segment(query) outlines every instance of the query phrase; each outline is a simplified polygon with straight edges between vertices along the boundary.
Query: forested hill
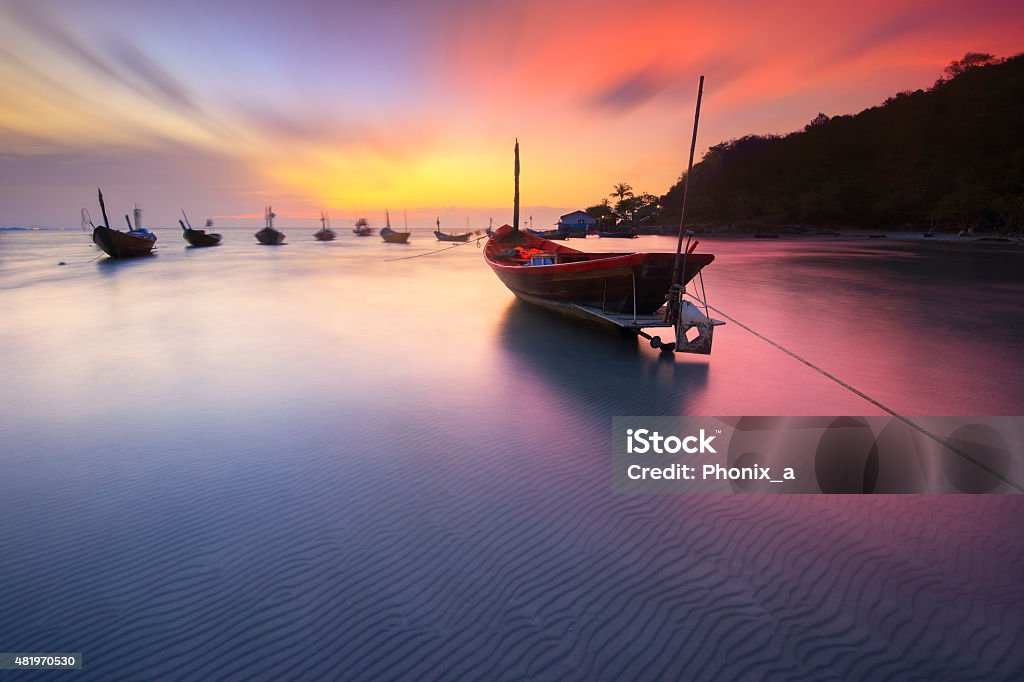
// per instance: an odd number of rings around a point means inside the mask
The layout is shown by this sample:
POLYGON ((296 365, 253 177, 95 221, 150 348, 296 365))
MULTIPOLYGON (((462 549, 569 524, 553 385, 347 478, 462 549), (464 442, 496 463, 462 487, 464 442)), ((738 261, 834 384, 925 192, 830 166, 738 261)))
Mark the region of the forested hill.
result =
MULTIPOLYGON (((712 146, 694 169, 687 210, 687 223, 753 223, 862 226, 970 227, 1020 231, 1024 225, 1024 54, 1000 61, 983 54, 970 54, 951 64, 931 89, 901 92, 881 105, 853 115, 816 117, 804 130, 783 136, 749 136, 712 146)), ((680 180, 661 201, 666 209, 678 216, 683 186, 680 180)))

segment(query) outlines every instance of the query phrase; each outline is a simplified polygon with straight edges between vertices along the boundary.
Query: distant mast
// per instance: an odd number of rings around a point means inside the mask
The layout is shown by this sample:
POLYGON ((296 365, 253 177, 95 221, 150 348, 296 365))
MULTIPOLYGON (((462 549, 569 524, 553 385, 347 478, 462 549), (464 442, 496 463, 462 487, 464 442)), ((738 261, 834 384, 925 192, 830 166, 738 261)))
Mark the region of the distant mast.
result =
POLYGON ((142 211, 138 204, 136 204, 133 213, 135 230, 142 230, 141 219, 142 211))
POLYGON ((513 241, 518 241, 519 223, 519 205, 520 201, 519 184, 520 168, 518 139, 516 139, 514 151, 515 155, 514 174, 514 204, 513 227, 513 241))
POLYGON ((388 209, 386 209, 386 228, 391 229, 389 213, 388 209))

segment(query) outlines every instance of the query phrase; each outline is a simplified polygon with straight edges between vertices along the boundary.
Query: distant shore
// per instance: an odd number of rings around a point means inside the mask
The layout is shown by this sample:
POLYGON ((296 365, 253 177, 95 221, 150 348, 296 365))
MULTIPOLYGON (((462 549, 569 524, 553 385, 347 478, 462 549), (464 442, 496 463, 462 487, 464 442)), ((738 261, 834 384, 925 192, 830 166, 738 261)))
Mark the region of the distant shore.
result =
MULTIPOLYGON (((697 225, 686 226, 698 234, 711 236, 758 239, 799 239, 886 240, 952 244, 972 244, 998 246, 1024 246, 1024 235, 978 232, 971 234, 949 231, 929 231, 916 228, 811 227, 803 226, 745 225, 697 225)), ((636 228, 635 232, 640 235, 676 236, 679 228, 678 224, 649 226, 636 228)))

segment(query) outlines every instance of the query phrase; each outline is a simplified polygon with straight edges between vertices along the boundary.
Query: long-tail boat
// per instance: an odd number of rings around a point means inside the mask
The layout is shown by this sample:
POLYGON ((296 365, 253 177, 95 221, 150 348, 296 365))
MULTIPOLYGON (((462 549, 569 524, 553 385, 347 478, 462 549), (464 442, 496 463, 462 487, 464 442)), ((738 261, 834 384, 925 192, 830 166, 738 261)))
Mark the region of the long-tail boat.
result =
MULTIPOLYGON (((614 313, 631 313, 635 309, 638 315, 652 314, 663 306, 672 283, 675 254, 654 252, 624 253, 583 252, 524 231, 515 234, 513 226, 505 225, 497 229, 484 248, 484 255, 488 264, 502 282, 521 300, 549 308, 557 308, 559 304, 576 304, 614 313)), ((683 282, 687 283, 715 259, 712 254, 696 253, 687 253, 683 282)))
POLYGON ((329 226, 329 218, 326 213, 327 212, 322 211, 320 220, 322 225, 320 229, 314 233, 314 237, 319 241, 331 241, 336 238, 336 234, 329 226))
POLYGON ((682 252, 682 231, 676 253, 638 252, 624 253, 583 252, 519 229, 519 144, 515 144, 515 183, 513 224, 498 228, 483 249, 484 258, 497 277, 520 299, 530 304, 585 321, 612 326, 650 339, 653 347, 668 351, 710 353, 713 327, 721 323, 712 319, 685 298, 687 284, 715 259, 712 254, 693 253, 699 242, 688 243, 682 252), (674 327, 676 342, 666 343, 642 330, 652 327, 674 327))
POLYGON ((273 221, 276 215, 272 210, 272 206, 267 206, 265 210, 265 227, 254 234, 258 242, 263 245, 278 245, 283 244, 286 236, 282 231, 278 230, 273 227, 273 221))
POLYGON ((456 234, 448 234, 440 231, 440 227, 439 216, 436 221, 437 229, 433 232, 438 241, 451 242, 468 242, 471 235, 471 232, 456 234))
POLYGON ((136 205, 135 212, 135 223, 134 228, 126 214, 125 218, 128 223, 128 231, 124 232, 110 228, 102 192, 98 188, 98 197, 103 217, 103 224, 93 227, 92 238, 94 243, 108 255, 112 258, 126 258, 150 255, 157 240, 155 234, 141 227, 141 210, 136 205))
MULTIPOLYGON (((222 237, 219 233, 209 233, 204 230, 193 229, 183 209, 182 211, 184 221, 179 219, 179 223, 182 227, 184 239, 193 247, 205 247, 216 246, 220 244, 222 237)), ((206 220, 206 227, 212 227, 212 220, 206 220)))
POLYGON ((393 229, 390 224, 389 212, 386 209, 386 226, 380 230, 380 235, 385 242, 390 243, 400 243, 404 244, 408 242, 410 234, 407 227, 404 232, 400 232, 393 229))

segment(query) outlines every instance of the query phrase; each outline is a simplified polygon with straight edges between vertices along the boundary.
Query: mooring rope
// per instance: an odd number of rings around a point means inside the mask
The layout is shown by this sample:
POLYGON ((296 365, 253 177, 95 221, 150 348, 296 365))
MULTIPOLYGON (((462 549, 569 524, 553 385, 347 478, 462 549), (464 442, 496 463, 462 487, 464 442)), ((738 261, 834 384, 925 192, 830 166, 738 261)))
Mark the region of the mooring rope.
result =
POLYGON ((405 260, 432 255, 450 250, 458 247, 477 243, 481 240, 489 238, 485 235, 468 241, 454 244, 450 246, 432 251, 422 253, 404 257, 383 259, 383 262, 388 262, 405 260))
POLYGON ((1019 491, 1024 493, 1024 485, 1013 480, 940 437, 884 404, 829 372, 738 320, 716 307, 710 305, 693 294, 689 295, 727 320, 805 365, 847 390, 901 421, 945 448, 1019 491))

